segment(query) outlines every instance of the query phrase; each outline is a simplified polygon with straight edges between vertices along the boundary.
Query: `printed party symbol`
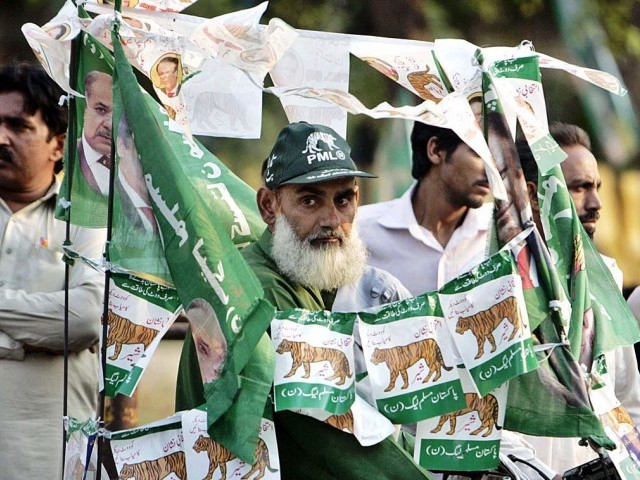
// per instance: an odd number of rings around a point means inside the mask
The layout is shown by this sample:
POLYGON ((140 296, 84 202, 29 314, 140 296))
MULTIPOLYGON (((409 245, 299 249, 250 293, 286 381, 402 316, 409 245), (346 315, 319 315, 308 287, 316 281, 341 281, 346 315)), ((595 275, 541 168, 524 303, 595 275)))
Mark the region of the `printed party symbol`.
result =
POLYGON ((476 338, 478 349, 475 359, 480 358, 484 353, 484 344, 487 339, 492 346, 491 353, 495 352, 496 348, 496 343, 492 333, 502 322, 506 318, 508 322, 512 324, 514 328, 508 340, 511 341, 520 330, 522 322, 519 311, 516 298, 514 296, 510 296, 495 304, 489 308, 467 317, 460 317, 456 326, 456 333, 461 335, 470 330, 476 338))
MULTIPOLYGON (((193 447, 196 453, 207 452, 210 464, 209 469, 203 480, 211 480, 216 469, 220 466, 221 476, 221 480, 226 480, 226 463, 236 458, 234 454, 218 443, 211 440, 211 438, 200 435, 196 441, 193 447)), ((254 474, 258 473, 254 480, 260 479, 264 476, 266 468, 273 473, 279 471, 271 467, 269 460, 269 452, 266 443, 260 438, 258 438, 258 445, 255 452, 256 463, 252 467, 241 479, 246 480, 254 474)))
POLYGON ((340 379, 335 385, 343 385, 347 378, 351 378, 352 375, 347 357, 343 351, 336 349, 312 346, 305 342, 299 342, 283 339, 275 352, 279 354, 291 353, 292 359, 292 365, 291 370, 284 376, 287 378, 294 375, 301 365, 305 373, 302 378, 309 378, 311 373, 310 368, 310 363, 329 362, 333 370, 334 374, 325 380, 330 381, 338 378, 340 379))
POLYGON ((467 404, 467 408, 452 412, 441 416, 438 424, 430 433, 438 433, 442 428, 448 419, 450 422, 450 429, 445 435, 454 435, 456 428, 456 421, 457 417, 465 415, 476 410, 482 425, 470 434, 475 436, 484 430, 488 430, 481 436, 486 437, 492 433, 494 426, 499 431, 502 427, 497 424, 498 414, 499 408, 497 399, 493 395, 489 394, 485 397, 481 397, 477 394, 473 393, 465 393, 465 400, 467 404))
POLYGON ((354 420, 352 410, 350 410, 345 413, 341 415, 332 415, 325 420, 325 424, 326 423, 337 429, 342 431, 346 431, 352 434, 354 433, 354 420))
POLYGON ((139 325, 117 314, 110 310, 108 313, 108 320, 109 328, 106 347, 107 349, 113 345, 115 345, 114 353, 108 358, 111 360, 116 360, 120 353, 123 345, 131 345, 142 344, 146 350, 153 341, 158 333, 155 329, 139 325))
POLYGON ((433 382, 437 381, 441 376, 441 368, 449 371, 453 368, 444 364, 444 360, 439 346, 433 338, 428 338, 423 340, 403 346, 399 346, 381 349, 382 348, 375 348, 370 361, 375 365, 385 362, 390 372, 390 382, 385 392, 392 390, 399 375, 401 375, 403 382, 401 389, 406 389, 409 385, 407 371, 410 367, 416 364, 419 360, 423 359, 429 369, 427 376, 421 382, 426 384, 433 375, 433 382))
POLYGON ((168 476, 172 473, 177 476, 180 480, 186 480, 185 454, 181 451, 177 451, 166 456, 151 460, 147 460, 134 464, 124 464, 119 475, 121 480, 126 480, 132 478, 139 480, 161 480, 168 476))

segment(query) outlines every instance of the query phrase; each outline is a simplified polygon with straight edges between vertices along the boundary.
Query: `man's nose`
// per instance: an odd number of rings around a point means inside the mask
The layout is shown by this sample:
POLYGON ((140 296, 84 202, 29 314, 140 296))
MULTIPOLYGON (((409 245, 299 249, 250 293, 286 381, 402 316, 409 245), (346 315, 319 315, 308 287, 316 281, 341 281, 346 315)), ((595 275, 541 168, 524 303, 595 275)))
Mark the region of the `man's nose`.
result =
POLYGON ((321 219, 322 223, 321 227, 328 227, 333 229, 337 228, 341 225, 342 219, 339 210, 335 206, 331 205, 326 207, 323 212, 323 215, 321 219))
POLYGON ((112 128, 112 112, 109 113, 104 115, 103 120, 103 125, 111 130, 112 128))
POLYGON ((8 145, 9 143, 9 130, 3 122, 0 122, 0 145, 8 145))
POLYGON ((597 189, 593 189, 588 192, 587 197, 585 200, 585 209, 590 210, 594 210, 599 211, 602 207, 602 202, 597 189))

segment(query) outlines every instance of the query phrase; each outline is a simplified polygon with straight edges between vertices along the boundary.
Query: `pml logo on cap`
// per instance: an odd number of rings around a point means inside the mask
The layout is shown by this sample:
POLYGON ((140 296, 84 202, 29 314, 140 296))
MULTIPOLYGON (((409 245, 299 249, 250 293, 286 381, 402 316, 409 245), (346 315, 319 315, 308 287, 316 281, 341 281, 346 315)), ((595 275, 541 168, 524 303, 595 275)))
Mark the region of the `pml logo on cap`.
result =
POLYGON ((280 133, 268 157, 263 164, 265 183, 268 188, 273 189, 285 184, 299 184, 314 183, 344 177, 376 177, 374 175, 358 170, 350 155, 351 150, 347 142, 332 129, 326 126, 299 122, 287 125, 280 133))
POLYGON ((308 137, 306 141, 306 147, 302 152, 302 154, 307 154, 306 156, 308 164, 311 165, 313 161, 339 160, 343 160, 347 157, 344 152, 337 147, 336 142, 336 138, 331 134, 324 132, 313 132, 308 137), (325 145, 325 149, 320 147, 321 142, 325 145), (337 150, 335 154, 333 150, 337 150))

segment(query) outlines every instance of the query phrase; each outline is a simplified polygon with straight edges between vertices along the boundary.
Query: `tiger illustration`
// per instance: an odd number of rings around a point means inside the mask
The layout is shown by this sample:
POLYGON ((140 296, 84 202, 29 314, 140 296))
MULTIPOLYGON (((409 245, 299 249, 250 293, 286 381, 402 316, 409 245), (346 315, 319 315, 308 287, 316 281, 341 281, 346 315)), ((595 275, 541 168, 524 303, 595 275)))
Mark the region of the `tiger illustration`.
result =
POLYGON ((332 415, 325 420, 325 424, 326 423, 339 430, 348 432, 352 434, 354 433, 354 421, 353 414, 352 410, 348 410, 347 412, 341 415, 332 415))
POLYGON ((503 429, 497 423, 499 408, 498 401, 493 395, 489 394, 485 397, 481 397, 477 394, 473 393, 465 393, 465 399, 467 408, 452 412, 441 416, 438 425, 430 433, 438 433, 442 428, 448 419, 450 422, 450 429, 445 435, 454 435, 456 428, 456 421, 457 417, 465 415, 473 411, 477 412, 482 425, 470 434, 477 435, 484 430, 487 430, 481 437, 486 437, 492 433, 494 426, 498 430, 503 429))
POLYGON ((336 149, 339 147, 335 144, 336 138, 328 133, 322 132, 314 132, 309 135, 306 142, 306 148, 301 152, 302 154, 313 153, 318 153, 324 150, 318 146, 321 141, 325 144, 327 149, 331 151, 336 149))
POLYGON ((115 348, 114 353, 108 358, 115 361, 118 357, 124 344, 132 345, 137 344, 143 344, 145 351, 153 341, 159 332, 155 329, 139 325, 117 314, 110 310, 108 313, 108 320, 109 328, 106 349, 115 344, 115 348))
MULTIPOLYGON (((216 469, 220 466, 221 476, 221 480, 226 480, 226 463, 236 458, 234 454, 224 447, 210 438, 200 435, 196 441, 193 447, 196 453, 207 452, 210 463, 209 470, 202 480, 211 480, 216 469)), ((252 467, 242 478, 242 480, 248 480, 253 474, 258 473, 254 480, 262 479, 267 468, 271 473, 279 471, 271 467, 269 460, 269 452, 266 443, 260 438, 258 438, 258 445, 255 452, 256 462, 252 467)))
POLYGON ((185 454, 181 451, 177 451, 166 456, 153 460, 148 460, 133 464, 124 464, 119 474, 119 480, 126 480, 132 478, 136 480, 162 480, 172 473, 177 476, 180 480, 186 480, 185 454))
POLYGON ((385 391, 386 393, 394 388, 398 375, 401 375, 403 382, 402 390, 408 388, 409 384, 407 370, 423 358, 429 370, 428 374, 421 383, 425 383, 430 380, 432 376, 435 383, 441 376, 441 368, 449 371, 453 368, 444 364, 444 360, 439 346, 435 340, 431 338, 427 338, 420 341, 403 346, 399 346, 382 349, 375 348, 371 358, 372 364, 376 365, 385 362, 390 372, 390 382, 385 391))
POLYGON ((422 71, 415 71, 407 74, 407 79, 420 97, 426 100, 431 100, 435 102, 439 102, 445 94, 445 92, 441 82, 437 75, 430 73, 430 69, 428 66, 427 69, 422 71), (432 93, 435 91, 436 94, 432 93))
POLYGON ((469 329, 476 338, 478 349, 475 359, 480 358, 484 353, 484 344, 487 339, 490 343, 492 348, 491 353, 495 352, 497 347, 493 336, 493 332, 502 322, 506 318, 513 326, 513 330, 508 340, 509 342, 520 332, 522 321, 519 311, 517 301, 514 296, 509 296, 486 310, 481 311, 473 315, 466 317, 460 317, 456 326, 456 333, 463 335, 469 329))
POLYGON ((634 426, 634 422, 625 408, 620 406, 608 412, 609 417, 613 419, 614 423, 619 425, 622 424, 626 424, 633 427, 634 426))
POLYGON ((309 378, 311 373, 310 364, 324 361, 329 362, 333 370, 334 374, 325 380, 330 381, 340 378, 336 385, 343 385, 347 378, 352 378, 352 374, 348 360, 344 352, 337 349, 312 346, 305 342, 299 342, 283 339, 275 352, 279 354, 291 353, 292 359, 292 365, 291 370, 284 376, 287 378, 293 376, 302 364, 305 373, 302 378, 309 378))

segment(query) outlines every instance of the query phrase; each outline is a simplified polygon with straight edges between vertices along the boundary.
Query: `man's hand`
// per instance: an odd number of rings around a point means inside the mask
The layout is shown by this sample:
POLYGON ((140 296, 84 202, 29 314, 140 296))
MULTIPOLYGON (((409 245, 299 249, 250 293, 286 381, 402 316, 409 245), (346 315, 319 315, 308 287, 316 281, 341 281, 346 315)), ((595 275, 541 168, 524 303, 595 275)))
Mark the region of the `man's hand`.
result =
POLYGON ((0 359, 17 360, 23 360, 25 355, 25 351, 21 342, 17 341, 10 336, 4 332, 0 331, 0 359))

